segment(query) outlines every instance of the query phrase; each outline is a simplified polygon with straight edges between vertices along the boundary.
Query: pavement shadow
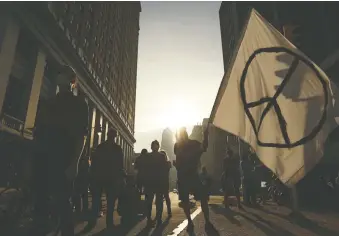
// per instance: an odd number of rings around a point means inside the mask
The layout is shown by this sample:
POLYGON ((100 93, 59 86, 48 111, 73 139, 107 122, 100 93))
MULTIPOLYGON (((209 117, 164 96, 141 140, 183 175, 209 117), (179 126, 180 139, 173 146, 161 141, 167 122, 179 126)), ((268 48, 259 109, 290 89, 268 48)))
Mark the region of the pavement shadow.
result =
POLYGON ((149 226, 147 226, 143 228, 136 236, 149 236, 149 233, 152 231, 153 227, 149 226))
POLYGON ((256 227, 265 233, 265 235, 286 236, 298 236, 294 234, 282 228, 277 226, 266 220, 260 217, 257 217, 258 220, 253 219, 250 217, 244 214, 239 212, 238 215, 239 215, 248 221, 256 227))
MULTIPOLYGON (((285 215, 277 212, 273 212, 263 208, 258 209, 268 214, 274 215, 278 217, 282 218, 298 226, 311 231, 319 235, 327 236, 328 235, 336 235, 339 233, 332 230, 323 227, 319 225, 315 222, 311 220, 304 216, 305 215, 300 214, 294 215, 296 214, 285 215)), ((257 215, 253 213, 250 214, 258 216, 257 215)))
POLYGON ((116 226, 112 230, 104 229, 97 233, 92 235, 93 236, 102 236, 121 235, 127 235, 129 231, 133 229, 138 223, 144 219, 144 217, 136 217, 132 219, 121 219, 121 224, 116 226))
POLYGON ((153 231, 151 235, 154 236, 163 235, 163 231, 165 230, 168 225, 170 221, 170 217, 166 217, 168 218, 163 222, 163 224, 158 227, 156 227, 153 231))
POLYGON ((84 229, 79 232, 75 234, 75 236, 79 236, 81 235, 90 233, 95 227, 97 223, 95 222, 93 222, 89 221, 89 222, 84 228, 84 229))
POLYGON ((219 232, 218 231, 214 226, 215 225, 211 225, 211 227, 205 229, 205 232, 207 236, 220 236, 219 232))
POLYGON ((132 219, 126 219, 122 218, 121 220, 121 224, 117 227, 117 235, 127 235, 129 231, 133 229, 138 223, 145 219, 145 217, 143 216, 138 216, 132 219))
POLYGON ((230 209, 227 209, 216 204, 211 204, 210 207, 213 212, 217 214, 222 215, 226 218, 233 224, 238 225, 236 226, 241 226, 241 222, 235 218, 236 215, 237 214, 230 209))

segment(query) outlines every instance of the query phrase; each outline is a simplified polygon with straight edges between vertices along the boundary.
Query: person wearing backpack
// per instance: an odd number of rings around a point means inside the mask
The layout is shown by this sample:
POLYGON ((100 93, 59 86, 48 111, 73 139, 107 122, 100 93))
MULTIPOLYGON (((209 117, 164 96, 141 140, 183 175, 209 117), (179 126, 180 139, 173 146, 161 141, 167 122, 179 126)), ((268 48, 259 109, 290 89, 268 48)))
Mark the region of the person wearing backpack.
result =
POLYGON ((40 106, 37 115, 35 128, 34 132, 35 152, 33 163, 33 176, 35 199, 34 207, 35 211, 33 232, 31 235, 41 236, 49 233, 46 227, 49 213, 49 197, 52 197, 60 216, 60 228, 63 236, 70 236, 74 235, 74 227, 72 217, 72 207, 70 201, 73 191, 73 184, 78 171, 77 166, 87 138, 88 118, 88 106, 85 100, 81 97, 74 95, 72 90, 75 86, 76 75, 73 69, 67 66, 63 66, 59 71, 56 78, 59 89, 59 93, 40 106))
POLYGON ((103 190, 106 194, 107 206, 106 221, 106 225, 108 229, 112 229, 114 226, 113 212, 114 212, 115 203, 119 196, 123 187, 124 183, 124 175, 125 177, 123 162, 124 158, 122 148, 115 141, 118 132, 114 129, 109 129, 107 135, 107 140, 99 145, 96 149, 91 161, 91 174, 92 184, 91 184, 93 195, 92 215, 90 223, 95 225, 97 220, 97 215, 100 209, 101 197, 103 190))

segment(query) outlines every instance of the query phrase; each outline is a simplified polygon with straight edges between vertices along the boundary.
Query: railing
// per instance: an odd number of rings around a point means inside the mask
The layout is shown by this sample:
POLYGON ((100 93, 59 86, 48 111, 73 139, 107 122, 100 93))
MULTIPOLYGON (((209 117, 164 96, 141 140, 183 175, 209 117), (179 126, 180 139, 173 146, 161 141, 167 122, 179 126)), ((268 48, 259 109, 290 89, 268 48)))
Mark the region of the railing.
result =
POLYGON ((1 117, 0 130, 3 129, 10 129, 15 131, 21 134, 23 133, 24 127, 24 121, 22 121, 16 118, 6 114, 3 114, 1 117))

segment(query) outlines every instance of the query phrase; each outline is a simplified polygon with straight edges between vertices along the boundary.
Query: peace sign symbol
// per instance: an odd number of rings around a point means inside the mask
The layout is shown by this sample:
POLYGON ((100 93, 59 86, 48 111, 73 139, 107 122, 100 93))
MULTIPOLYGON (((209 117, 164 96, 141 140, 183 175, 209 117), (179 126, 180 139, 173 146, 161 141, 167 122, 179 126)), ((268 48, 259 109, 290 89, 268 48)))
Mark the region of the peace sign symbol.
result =
POLYGON ((246 63, 240 79, 240 95, 244 106, 244 110, 251 124, 257 139, 258 145, 264 147, 287 148, 291 148, 302 145, 311 140, 317 135, 326 121, 327 113, 328 97, 327 82, 312 62, 298 54, 287 48, 281 47, 270 47, 268 48, 261 48, 254 51, 246 63), (300 61, 302 62, 312 70, 322 85, 324 97, 324 105, 321 117, 317 125, 315 125, 311 132, 306 136, 296 141, 291 143, 287 130, 287 124, 279 106, 277 99, 281 94, 298 66, 300 61), (251 102, 247 102, 246 98, 245 83, 249 67, 256 56, 262 53, 279 53, 283 52, 290 55, 294 58, 292 63, 285 77, 273 97, 264 97, 257 101, 251 102), (265 117, 272 108, 273 108, 277 116, 284 141, 284 143, 274 143, 262 142, 259 138, 259 132, 263 121, 265 117), (260 118, 258 128, 256 127, 256 123, 249 109, 265 103, 267 103, 260 118))

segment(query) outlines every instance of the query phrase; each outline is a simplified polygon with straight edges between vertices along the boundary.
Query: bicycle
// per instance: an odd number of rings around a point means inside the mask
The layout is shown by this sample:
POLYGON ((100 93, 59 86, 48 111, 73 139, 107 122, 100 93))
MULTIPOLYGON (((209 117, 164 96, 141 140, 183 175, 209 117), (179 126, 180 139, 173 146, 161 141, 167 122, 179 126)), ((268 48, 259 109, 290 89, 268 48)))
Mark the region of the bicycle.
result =
POLYGON ((9 175, 7 185, 0 193, 0 197, 4 202, 0 222, 2 222, 4 227, 10 230, 19 224, 22 219, 29 216, 32 210, 32 206, 31 202, 30 191, 28 187, 20 184, 20 176, 18 172, 18 167, 12 161, 8 165, 9 175))

